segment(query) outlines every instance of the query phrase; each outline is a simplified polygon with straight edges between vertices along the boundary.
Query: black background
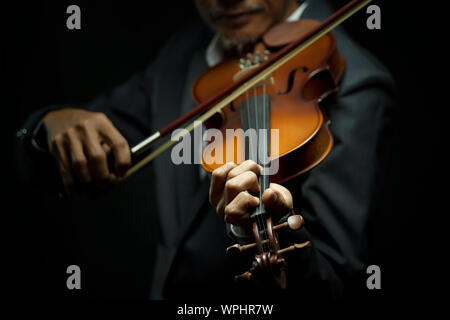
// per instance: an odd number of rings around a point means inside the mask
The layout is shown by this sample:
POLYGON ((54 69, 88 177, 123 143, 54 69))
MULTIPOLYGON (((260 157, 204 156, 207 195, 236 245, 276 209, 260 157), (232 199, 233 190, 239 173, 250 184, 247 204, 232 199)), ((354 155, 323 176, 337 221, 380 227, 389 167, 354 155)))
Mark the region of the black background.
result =
MULTIPOLYGON (((130 193, 126 184, 100 195, 94 205, 90 201, 70 202, 70 209, 27 188, 17 176, 14 156, 15 133, 31 111, 50 104, 87 102, 97 94, 124 81, 148 64, 173 31, 197 15, 192 1, 121 1, 114 4, 108 1, 6 1, 2 10, 5 35, 1 38, 3 88, 2 103, 4 138, 3 154, 6 192, 5 217, 4 229, 13 232, 6 242, 9 255, 3 262, 9 267, 7 276, 12 284, 9 294, 20 297, 110 298, 147 299, 155 244, 157 237, 157 221, 147 212, 152 205, 150 188, 151 172, 146 172, 126 183, 142 184, 142 192, 130 193), (76 292, 68 291, 65 286, 67 264, 79 264, 83 271, 83 290, 76 292), (77 31, 66 29, 66 7, 71 4, 80 5, 82 13, 82 29, 77 31)), ((369 263, 380 265, 382 272, 382 291, 362 290, 364 299, 393 301, 413 298, 431 300, 438 298, 448 272, 445 217, 448 212, 446 201, 449 196, 447 163, 448 137, 447 131, 448 107, 448 52, 445 46, 447 29, 445 9, 423 2, 375 1, 382 9, 382 29, 370 31, 364 26, 367 16, 363 11, 344 24, 354 38, 380 58, 397 80, 398 92, 391 151, 381 187, 382 197, 371 226, 371 257, 369 263)), ((333 1, 338 6, 346 1, 333 1)))

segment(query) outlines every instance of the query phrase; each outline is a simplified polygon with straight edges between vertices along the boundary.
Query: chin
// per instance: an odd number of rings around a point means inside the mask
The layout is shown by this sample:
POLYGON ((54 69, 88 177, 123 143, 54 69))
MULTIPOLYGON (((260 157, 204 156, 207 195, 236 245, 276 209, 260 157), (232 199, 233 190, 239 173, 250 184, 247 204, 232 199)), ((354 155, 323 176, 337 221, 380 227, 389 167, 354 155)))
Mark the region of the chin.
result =
POLYGON ((232 47, 242 45, 246 45, 254 43, 259 39, 259 36, 255 35, 245 34, 223 34, 222 37, 224 44, 228 47, 232 47))
POLYGON ((257 32, 256 33, 253 29, 252 32, 251 32, 244 30, 233 30, 235 31, 224 32, 220 35, 226 45, 231 46, 245 45, 252 44, 258 41, 264 33, 263 31, 257 32))
POLYGON ((261 19, 256 19, 242 26, 233 28, 223 28, 220 33, 223 40, 227 43, 234 46, 239 45, 245 45, 254 43, 261 38, 261 37, 269 27, 271 25, 265 21, 261 19))

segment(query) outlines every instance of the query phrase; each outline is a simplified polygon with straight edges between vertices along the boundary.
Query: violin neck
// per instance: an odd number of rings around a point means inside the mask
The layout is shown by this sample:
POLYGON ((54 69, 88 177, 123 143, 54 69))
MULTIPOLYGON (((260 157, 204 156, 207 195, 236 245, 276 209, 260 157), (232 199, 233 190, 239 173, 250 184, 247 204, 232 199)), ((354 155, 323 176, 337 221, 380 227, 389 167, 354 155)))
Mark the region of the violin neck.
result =
POLYGON ((269 148, 270 126, 270 102, 269 95, 264 94, 260 95, 255 95, 249 98, 239 106, 240 110, 242 129, 246 132, 245 147, 245 152, 246 158, 254 161, 263 167, 263 171, 259 178, 260 192, 259 196, 260 200, 260 204, 251 215, 252 219, 261 218, 265 219, 267 213, 261 199, 264 192, 269 186, 270 181, 269 170, 269 148))

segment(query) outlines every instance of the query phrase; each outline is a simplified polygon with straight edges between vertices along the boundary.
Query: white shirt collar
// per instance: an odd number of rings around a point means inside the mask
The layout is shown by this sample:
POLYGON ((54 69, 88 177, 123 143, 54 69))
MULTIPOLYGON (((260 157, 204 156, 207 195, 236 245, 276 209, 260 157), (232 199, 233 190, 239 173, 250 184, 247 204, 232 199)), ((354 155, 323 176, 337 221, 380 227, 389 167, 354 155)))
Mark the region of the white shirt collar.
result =
MULTIPOLYGON (((211 41, 206 50, 206 54, 205 55, 207 63, 209 67, 215 66, 223 60, 225 55, 224 49, 221 42, 218 34, 216 34, 211 41)), ((299 20, 303 14, 308 5, 306 1, 305 1, 285 20, 290 22, 299 20)))

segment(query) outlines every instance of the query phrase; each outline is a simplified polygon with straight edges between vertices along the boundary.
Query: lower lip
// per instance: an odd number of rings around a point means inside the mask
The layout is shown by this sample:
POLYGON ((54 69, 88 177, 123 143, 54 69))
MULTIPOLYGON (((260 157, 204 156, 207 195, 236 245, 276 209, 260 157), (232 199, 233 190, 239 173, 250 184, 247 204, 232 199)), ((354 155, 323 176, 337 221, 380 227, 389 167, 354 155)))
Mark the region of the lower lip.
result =
POLYGON ((242 24, 248 22, 249 19, 253 16, 259 12, 253 12, 251 13, 246 13, 234 16, 225 16, 219 19, 219 21, 224 23, 231 24, 242 24))

